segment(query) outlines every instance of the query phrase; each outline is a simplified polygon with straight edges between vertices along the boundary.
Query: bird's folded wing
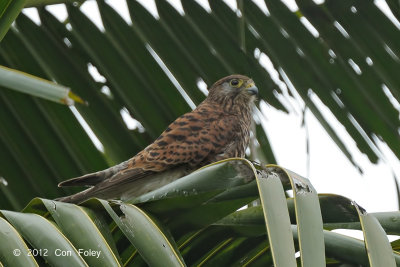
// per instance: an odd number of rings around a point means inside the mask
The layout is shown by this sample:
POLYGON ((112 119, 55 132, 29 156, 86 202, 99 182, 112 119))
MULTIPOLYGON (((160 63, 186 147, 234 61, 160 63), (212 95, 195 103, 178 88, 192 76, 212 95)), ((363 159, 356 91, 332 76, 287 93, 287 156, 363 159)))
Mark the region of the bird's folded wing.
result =
MULTIPOLYGON (((58 187, 77 186, 93 186, 113 176, 119 172, 124 170, 128 168, 129 160, 128 160, 104 170, 88 174, 78 177, 73 178, 62 182, 58 184, 58 187)), ((139 173, 142 170, 138 170, 139 173)))

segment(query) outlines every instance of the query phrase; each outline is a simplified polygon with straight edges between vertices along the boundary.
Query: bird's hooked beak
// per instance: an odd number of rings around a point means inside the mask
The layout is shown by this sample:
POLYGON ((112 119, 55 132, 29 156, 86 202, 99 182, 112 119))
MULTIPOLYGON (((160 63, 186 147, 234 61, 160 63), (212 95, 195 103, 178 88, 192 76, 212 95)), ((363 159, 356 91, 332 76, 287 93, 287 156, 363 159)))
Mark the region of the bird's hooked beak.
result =
POLYGON ((247 91, 252 95, 257 95, 258 93, 258 88, 256 87, 254 82, 252 81, 248 83, 245 88, 246 88, 247 91))

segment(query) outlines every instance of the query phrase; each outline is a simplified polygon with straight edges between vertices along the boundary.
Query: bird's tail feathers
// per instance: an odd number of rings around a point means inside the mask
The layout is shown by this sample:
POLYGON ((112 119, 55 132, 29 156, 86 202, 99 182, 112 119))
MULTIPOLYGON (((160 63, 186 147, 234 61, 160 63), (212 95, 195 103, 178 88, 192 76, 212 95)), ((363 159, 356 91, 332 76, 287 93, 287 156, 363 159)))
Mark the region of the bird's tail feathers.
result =
POLYGON ((56 201, 71 203, 79 204, 80 203, 89 198, 86 194, 88 190, 90 190, 93 188, 89 188, 85 190, 72 195, 58 198, 54 199, 56 201))
POLYGON ((88 174, 78 177, 67 180, 62 182, 58 184, 58 187, 80 186, 93 186, 111 177, 118 172, 127 168, 128 166, 129 160, 116 165, 104 170, 88 174))

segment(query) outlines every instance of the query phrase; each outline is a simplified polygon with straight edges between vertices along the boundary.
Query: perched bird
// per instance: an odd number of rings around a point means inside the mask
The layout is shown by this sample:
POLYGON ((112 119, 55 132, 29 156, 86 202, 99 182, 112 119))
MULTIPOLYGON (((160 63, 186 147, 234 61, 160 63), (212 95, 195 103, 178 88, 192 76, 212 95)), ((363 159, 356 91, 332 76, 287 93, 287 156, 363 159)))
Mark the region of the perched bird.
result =
POLYGON ((249 141, 249 137, 252 115, 252 106, 256 98, 258 90, 251 78, 241 75, 230 75, 219 80, 210 87, 208 96, 196 109, 179 117, 172 123, 165 130, 155 141, 129 160, 104 170, 61 182, 58 186, 90 186, 87 190, 58 199, 60 201, 78 203, 92 197, 97 197, 107 199, 117 198, 126 199, 146 193, 173 181, 207 164, 220 160, 233 157, 244 157, 249 141))

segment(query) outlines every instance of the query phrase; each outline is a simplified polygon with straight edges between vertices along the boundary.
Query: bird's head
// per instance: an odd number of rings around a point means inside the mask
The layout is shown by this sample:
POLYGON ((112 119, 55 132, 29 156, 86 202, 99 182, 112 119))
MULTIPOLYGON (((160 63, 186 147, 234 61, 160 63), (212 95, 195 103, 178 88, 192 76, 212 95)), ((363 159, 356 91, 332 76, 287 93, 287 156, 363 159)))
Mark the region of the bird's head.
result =
POLYGON ((236 105, 251 105, 255 100, 258 93, 258 89, 252 79, 248 77, 243 75, 235 74, 223 78, 214 83, 209 89, 209 94, 207 100, 217 102, 221 104, 236 105))

